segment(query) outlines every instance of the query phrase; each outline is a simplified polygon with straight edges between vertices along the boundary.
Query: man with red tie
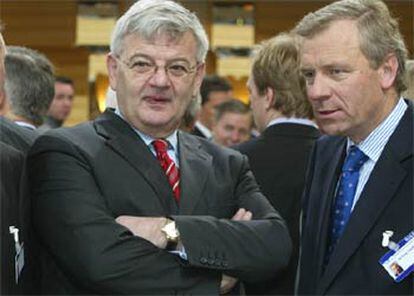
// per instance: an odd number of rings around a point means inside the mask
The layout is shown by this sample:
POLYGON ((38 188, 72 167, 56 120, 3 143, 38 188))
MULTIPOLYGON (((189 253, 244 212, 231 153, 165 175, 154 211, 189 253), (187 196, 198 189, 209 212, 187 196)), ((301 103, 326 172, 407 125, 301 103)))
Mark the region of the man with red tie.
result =
POLYGON ((28 161, 30 184, 33 196, 33 221, 40 247, 39 257, 42 262, 42 293, 61 294, 217 294, 229 291, 239 279, 253 281, 268 277, 288 263, 291 243, 284 221, 261 193, 248 166, 247 159, 235 151, 220 147, 209 141, 178 131, 182 117, 190 101, 196 98, 205 70, 205 58, 208 47, 207 36, 196 16, 173 1, 144 0, 136 3, 117 21, 107 59, 111 88, 117 92, 118 108, 114 110, 108 109, 95 120, 72 128, 53 130, 40 137, 31 150, 28 161))

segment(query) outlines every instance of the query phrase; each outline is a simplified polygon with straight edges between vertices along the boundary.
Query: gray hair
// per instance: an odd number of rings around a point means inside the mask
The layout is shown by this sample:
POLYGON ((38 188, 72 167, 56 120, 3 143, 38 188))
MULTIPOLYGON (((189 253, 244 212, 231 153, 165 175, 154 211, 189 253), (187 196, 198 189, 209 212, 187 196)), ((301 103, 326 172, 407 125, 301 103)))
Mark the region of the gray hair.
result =
POLYGON ((37 126, 41 124, 43 116, 45 115, 54 96, 54 76, 52 64, 45 56, 33 50, 27 48, 8 46, 5 61, 5 67, 6 73, 5 88, 6 96, 9 101, 11 110, 14 114, 22 117, 31 122, 37 126))
POLYGON ((405 61, 407 58, 407 50, 404 41, 400 32, 398 23, 396 19, 392 17, 386 5, 381 0, 342 0, 330 4, 312 13, 307 14, 296 26, 293 32, 305 38, 311 38, 327 28, 333 21, 340 20, 355 20, 359 33, 360 48, 365 57, 369 60, 370 65, 373 69, 377 69, 384 61, 388 54, 393 53, 396 57, 399 65, 397 75, 394 83, 396 91, 399 93, 406 89, 405 78, 405 61))
POLYGON ((182 125, 191 129, 197 118, 197 115, 201 107, 201 97, 200 93, 198 93, 195 98, 191 100, 185 111, 184 115, 182 119, 182 125))
POLYGON ((130 34, 138 34, 148 40, 159 34, 165 33, 174 38, 178 38, 188 31, 192 32, 197 42, 197 54, 196 58, 198 62, 204 62, 208 49, 208 39, 205 31, 196 15, 177 3, 167 0, 141 0, 132 5, 129 9, 116 23, 112 36, 110 50, 116 55, 120 55, 122 51, 123 41, 126 36, 130 34))

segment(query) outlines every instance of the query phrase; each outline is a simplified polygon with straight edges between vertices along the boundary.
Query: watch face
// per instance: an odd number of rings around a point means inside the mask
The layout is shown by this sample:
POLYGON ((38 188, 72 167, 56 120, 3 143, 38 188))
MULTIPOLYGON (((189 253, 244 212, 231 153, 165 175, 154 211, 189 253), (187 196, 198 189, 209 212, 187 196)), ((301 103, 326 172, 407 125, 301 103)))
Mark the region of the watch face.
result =
POLYGON ((171 221, 163 227, 163 231, 166 235, 167 240, 172 241, 177 241, 179 234, 178 230, 177 230, 175 225, 175 221, 171 221))
POLYGON ((171 237, 174 238, 178 237, 178 233, 175 226, 175 222, 172 222, 168 224, 168 232, 171 237))

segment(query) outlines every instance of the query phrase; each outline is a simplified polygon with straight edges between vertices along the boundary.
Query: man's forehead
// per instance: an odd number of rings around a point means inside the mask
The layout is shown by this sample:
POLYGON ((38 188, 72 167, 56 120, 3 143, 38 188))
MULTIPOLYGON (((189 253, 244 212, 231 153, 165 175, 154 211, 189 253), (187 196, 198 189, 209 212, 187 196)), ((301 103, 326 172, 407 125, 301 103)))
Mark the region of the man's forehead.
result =
POLYGON ((136 51, 138 46, 140 48, 143 46, 162 46, 169 47, 179 45, 184 46, 197 47, 197 42, 193 34, 189 31, 188 31, 176 36, 172 35, 167 32, 158 33, 150 37, 146 37, 136 33, 132 33, 125 36, 123 40, 124 44, 124 50, 129 51, 136 51))

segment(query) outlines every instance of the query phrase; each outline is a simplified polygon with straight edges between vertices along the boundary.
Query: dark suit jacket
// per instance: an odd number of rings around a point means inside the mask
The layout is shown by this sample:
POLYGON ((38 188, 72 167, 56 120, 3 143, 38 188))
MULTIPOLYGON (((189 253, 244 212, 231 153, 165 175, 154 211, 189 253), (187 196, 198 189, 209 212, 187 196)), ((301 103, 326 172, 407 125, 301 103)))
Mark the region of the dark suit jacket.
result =
POLYGON ((20 183, 24 161, 24 157, 23 153, 6 144, 0 142, 0 187, 1 209, 1 290, 1 295, 17 294, 21 293, 20 287, 18 287, 15 281, 14 260, 16 254, 13 236, 9 232, 9 226, 14 226, 21 230, 21 226, 19 206, 20 202, 20 183))
POLYGON ((184 293, 201 294, 217 294, 222 272, 244 279, 259 279, 276 271, 287 264, 290 253, 290 239, 283 221, 259 191, 247 163, 247 159, 235 151, 220 147, 208 141, 180 132, 178 138, 180 157, 181 190, 180 205, 176 204, 169 183, 156 158, 129 125, 111 111, 107 111, 96 120, 73 128, 52 130, 39 137, 30 152, 28 163, 33 205, 34 225, 42 247, 43 292, 58 294, 180 294, 184 293), (188 257, 186 261, 147 242, 113 220, 120 215, 153 216, 172 216, 176 221, 188 257), (241 207, 251 210, 256 221, 240 222, 227 220, 241 207))
MULTIPOLYGON (((2 174, 1 178, 2 186, 8 188, 7 190, 18 187, 19 191, 12 194, 12 200, 19 200, 12 207, 16 209, 13 214, 7 210, 6 216, 19 218, 18 224, 20 240, 24 243, 25 264, 19 279, 19 293, 26 292, 37 294, 38 290, 35 288, 37 281, 33 276, 37 273, 32 250, 32 240, 28 238, 31 234, 30 227, 30 199, 27 191, 26 174, 24 168, 24 159, 29 149, 34 142, 38 134, 37 132, 20 126, 0 115, 0 141, 12 148, 16 149, 13 154, 20 154, 21 160, 12 160, 7 148, 0 150, 2 154, 2 174), (16 175, 19 170, 19 177, 16 175)), ((6 198, 7 194, 4 194, 7 203, 10 197, 6 198)), ((13 272, 13 281, 14 283, 14 269, 13 272)), ((8 226, 4 223, 4 227, 8 226)))
POLYGON ((293 244, 291 260, 288 267, 272 277, 269 281, 257 283, 245 283, 246 293, 256 295, 270 294, 275 295, 284 295, 293 294, 299 246, 299 217, 301 206, 301 198, 303 191, 305 179, 306 167, 313 143, 319 137, 320 133, 316 128, 300 124, 288 123, 283 123, 270 126, 257 138, 234 147, 248 157, 252 171, 263 193, 269 200, 273 207, 277 209, 285 220, 289 229, 293 244))
POLYGON ((36 131, 31 130, 27 128, 24 128, 16 124, 3 116, 0 116, 0 141, 11 146, 20 151, 26 154, 29 149, 34 142, 38 134, 36 131))
POLYGON ((394 230, 394 235, 391 240, 399 241, 412 230, 414 225, 413 214, 413 120, 414 116, 412 103, 409 107, 397 128, 390 138, 372 172, 354 209, 344 232, 333 252, 325 269, 323 263, 329 237, 330 216, 334 193, 345 154, 346 141, 345 137, 324 137, 317 141, 310 164, 304 196, 304 219, 300 266, 300 273, 298 290, 299 294, 330 294, 356 294, 365 295, 406 294, 413 295, 413 273, 400 283, 395 283, 378 261, 389 249, 381 247, 382 233, 386 230, 394 230))

